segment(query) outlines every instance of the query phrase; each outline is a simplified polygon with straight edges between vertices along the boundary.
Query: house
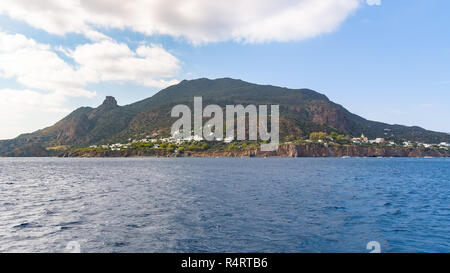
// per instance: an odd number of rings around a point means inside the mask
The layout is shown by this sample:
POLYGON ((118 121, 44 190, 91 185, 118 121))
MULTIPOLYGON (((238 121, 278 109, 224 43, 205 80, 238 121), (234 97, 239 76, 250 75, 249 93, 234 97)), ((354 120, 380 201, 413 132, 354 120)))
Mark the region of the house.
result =
POLYGON ((355 143, 359 144, 361 143, 365 143, 369 142, 368 138, 363 134, 365 133, 362 133, 361 137, 357 138, 352 138, 352 142, 355 143))
POLYGON ((383 138, 377 138, 373 140, 368 141, 370 142, 368 143, 375 144, 373 143, 380 144, 381 144, 385 142, 385 139, 383 138))
POLYGON ((403 146, 406 147, 412 147, 413 146, 411 142, 409 141, 405 141, 404 143, 403 141, 403 146))

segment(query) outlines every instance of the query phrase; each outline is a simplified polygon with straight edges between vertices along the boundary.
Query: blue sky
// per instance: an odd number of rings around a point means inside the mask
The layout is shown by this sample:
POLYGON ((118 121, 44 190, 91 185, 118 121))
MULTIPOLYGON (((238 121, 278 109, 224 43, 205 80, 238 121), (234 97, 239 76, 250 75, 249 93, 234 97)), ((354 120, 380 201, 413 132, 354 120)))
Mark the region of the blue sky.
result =
MULTIPOLYGON (((4 40, 3 50, 0 42, 0 94, 2 111, 0 138, 8 138, 52 124, 79 106, 98 106, 106 95, 112 95, 123 105, 151 96, 163 87, 184 79, 232 77, 255 83, 278 85, 293 88, 308 88, 318 91, 355 113, 369 119, 395 124, 418 125, 427 129, 450 132, 450 29, 449 2, 444 0, 391 0, 375 1, 378 5, 369 5, 363 0, 340 0, 342 5, 330 8, 334 12, 324 9, 306 21, 297 21, 295 16, 286 20, 273 17, 277 28, 264 30, 265 25, 258 25, 263 15, 267 17, 265 9, 252 14, 256 24, 250 20, 243 23, 221 19, 214 23, 210 17, 194 17, 195 23, 191 23, 192 14, 183 19, 169 20, 156 17, 148 28, 139 22, 132 26, 114 20, 119 17, 128 15, 107 10, 112 15, 95 23, 72 21, 63 22, 63 28, 52 24, 62 19, 40 20, 40 7, 33 9, 18 5, 14 7, 0 7, 0 39, 4 40), (30 64, 31 70, 21 71, 16 62, 10 63, 17 59, 22 66, 27 66, 28 59, 22 58, 24 48, 42 55, 43 59, 36 59, 40 64, 30 64), (44 70, 42 62, 52 59, 47 67, 54 67, 56 72, 33 74, 37 70, 44 70), (332 18, 336 14, 340 15, 328 24, 323 24, 323 18, 332 18), (136 72, 133 63, 143 68, 136 72), (48 51, 57 54, 47 58, 48 51), (123 58, 123 62, 117 63, 116 58, 123 58), (61 92, 63 86, 71 87, 61 92), (61 83, 56 77, 65 78, 61 83), (42 84, 40 77, 48 84, 42 84), (163 69, 161 63, 168 64, 163 69), (24 103, 25 98, 33 98, 24 103)), ((308 0, 293 1, 286 0, 285 6, 268 7, 280 13, 295 2, 306 2, 299 8, 309 9, 308 0)), ((104 8, 104 1, 97 0, 98 6, 83 7, 86 14, 104 8)), ((197 12, 213 13, 224 8, 209 7, 197 12)), ((331 5, 328 0, 319 0, 325 5, 331 5)), ((164 7, 170 19, 170 8, 164 7)), ((223 12, 235 13, 232 8, 223 12)))

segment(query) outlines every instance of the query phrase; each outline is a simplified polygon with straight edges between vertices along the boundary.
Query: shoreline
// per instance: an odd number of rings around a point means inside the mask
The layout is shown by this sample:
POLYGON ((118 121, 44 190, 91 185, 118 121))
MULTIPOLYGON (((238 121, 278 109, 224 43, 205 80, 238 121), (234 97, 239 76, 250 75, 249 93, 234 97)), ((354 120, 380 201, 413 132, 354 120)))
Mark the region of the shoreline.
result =
POLYGON ((277 151, 265 152, 255 149, 227 151, 221 150, 193 151, 173 152, 174 151, 152 149, 146 150, 132 150, 110 151, 91 151, 63 153, 55 156, 62 157, 258 157, 262 158, 267 157, 277 157, 284 158, 295 157, 318 158, 323 157, 340 158, 344 157, 357 158, 371 157, 375 158, 380 157, 385 158, 398 157, 425 158, 427 157, 440 158, 450 157, 449 150, 427 150, 419 148, 381 147, 372 147, 351 145, 347 146, 326 146, 318 144, 283 144, 279 146, 277 151))
POLYGON ((252 156, 206 156, 208 155, 202 156, 84 156, 86 155, 78 156, 59 156, 53 155, 51 156, 0 156, 0 159, 5 158, 68 158, 76 158, 93 159, 97 158, 126 159, 134 159, 157 158, 237 158, 252 158, 256 159, 273 158, 278 158, 283 159, 292 158, 292 159, 296 158, 313 159, 330 158, 353 159, 395 159, 405 159, 409 158, 424 159, 441 159, 450 158, 450 156, 435 156, 437 157, 429 156, 395 156, 385 157, 381 156, 377 157, 373 156, 352 156, 354 157, 346 156, 341 157, 325 156, 303 156, 299 157, 277 156, 256 157, 252 156))
POLYGON ((46 150, 42 148, 32 149, 27 152, 9 153, 1 157, 83 157, 102 158, 115 157, 120 158, 134 157, 138 158, 149 157, 235 157, 278 157, 282 158, 295 157, 316 158, 325 157, 338 158, 347 157, 354 158, 375 157, 389 158, 393 157, 416 158, 425 158, 429 157, 438 158, 450 157, 450 152, 445 149, 432 149, 385 146, 342 145, 327 145, 311 143, 309 144, 281 144, 276 151, 265 152, 256 147, 244 149, 239 149, 227 150, 214 148, 205 150, 177 150, 146 148, 140 149, 105 150, 101 149, 75 149, 60 151, 46 150))

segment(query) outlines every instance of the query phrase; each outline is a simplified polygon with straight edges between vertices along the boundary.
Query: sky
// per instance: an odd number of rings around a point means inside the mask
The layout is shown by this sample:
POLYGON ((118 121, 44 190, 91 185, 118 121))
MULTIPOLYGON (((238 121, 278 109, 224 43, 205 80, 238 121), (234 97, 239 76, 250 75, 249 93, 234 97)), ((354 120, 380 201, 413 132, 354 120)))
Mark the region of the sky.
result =
POLYGON ((151 96, 163 88, 185 79, 230 77, 260 84, 269 84, 291 88, 310 88, 326 95, 333 101, 368 119, 394 124, 415 125, 435 131, 450 132, 450 15, 450 2, 446 0, 237 0, 220 1, 200 0, 146 0, 124 1, 102 0, 1 0, 0 5, 0 139, 8 139, 52 125, 75 109, 81 106, 97 107, 108 94, 114 96, 120 105, 128 104, 151 96))

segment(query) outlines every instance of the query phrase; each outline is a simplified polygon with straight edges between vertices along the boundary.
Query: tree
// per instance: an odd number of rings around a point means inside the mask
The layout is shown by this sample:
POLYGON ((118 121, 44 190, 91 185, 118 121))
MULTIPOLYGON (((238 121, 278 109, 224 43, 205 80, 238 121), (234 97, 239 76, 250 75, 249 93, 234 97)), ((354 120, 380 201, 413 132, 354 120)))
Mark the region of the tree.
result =
POLYGON ((336 140, 338 138, 339 134, 336 132, 332 132, 330 135, 330 137, 334 140, 336 140))
POLYGON ((172 143, 168 145, 167 150, 172 151, 174 151, 177 147, 177 145, 172 143))
POLYGON ((285 138, 287 140, 285 141, 291 142, 289 141, 294 141, 295 140, 295 136, 294 135, 290 135, 285 138))
POLYGON ((168 147, 168 146, 167 142, 163 142, 160 146, 159 148, 162 149, 164 149, 168 147))
POLYGON ((206 143, 203 143, 201 146, 201 150, 205 150, 209 149, 210 146, 206 143))
POLYGON ((321 140, 325 140, 327 138, 327 134, 324 132, 314 132, 310 134, 310 140, 315 141, 321 140))

